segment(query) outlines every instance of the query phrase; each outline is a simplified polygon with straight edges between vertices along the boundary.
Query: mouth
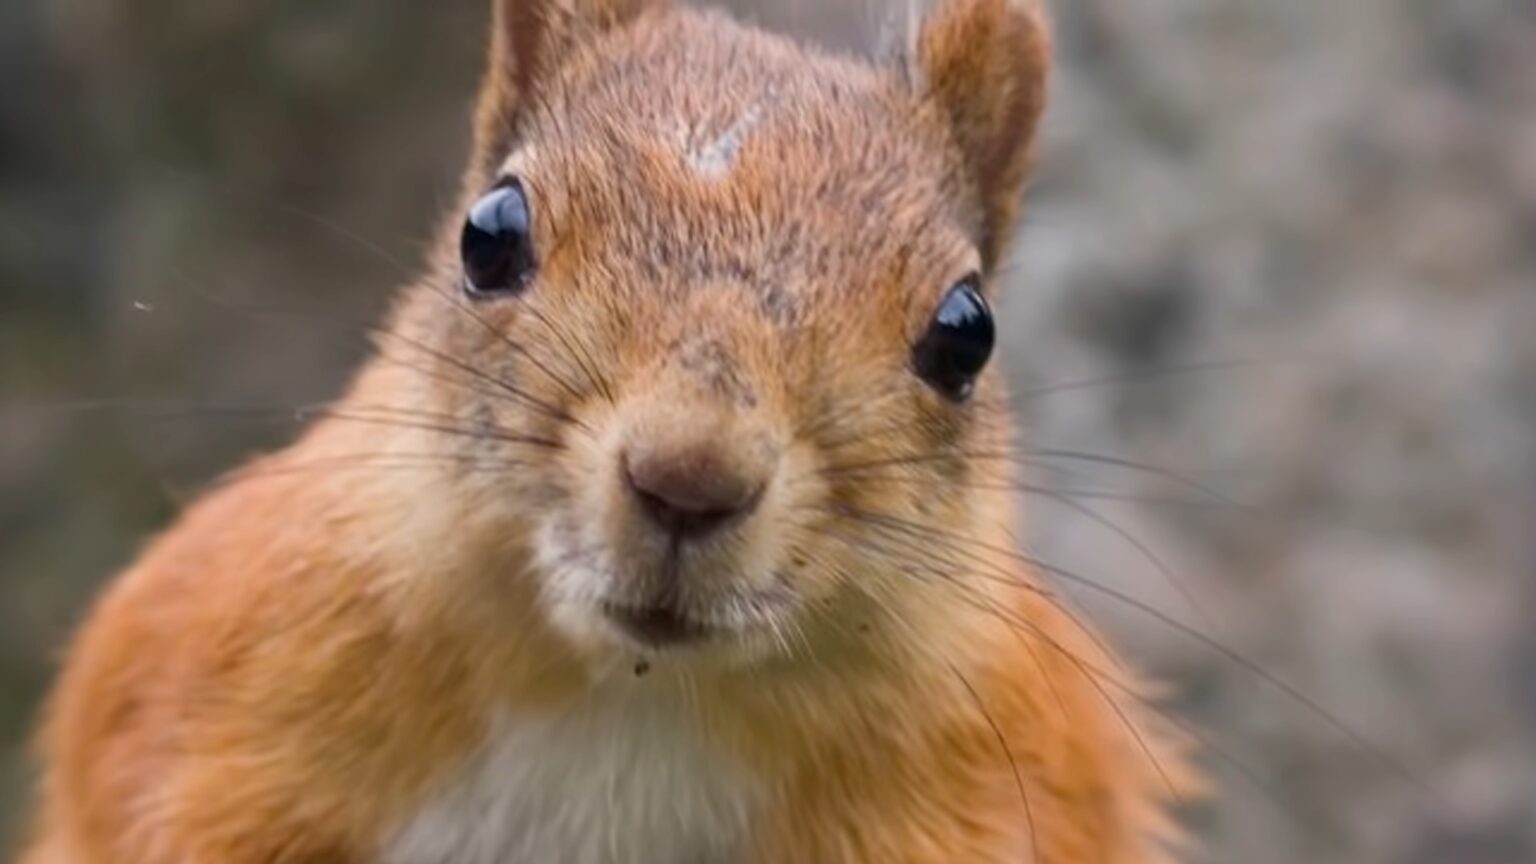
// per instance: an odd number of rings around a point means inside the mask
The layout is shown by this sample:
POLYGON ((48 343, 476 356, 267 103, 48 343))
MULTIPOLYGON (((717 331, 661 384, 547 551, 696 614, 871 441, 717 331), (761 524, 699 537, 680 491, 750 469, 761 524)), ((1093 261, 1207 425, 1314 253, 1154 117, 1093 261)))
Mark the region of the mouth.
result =
POLYGON ((696 643, 704 640, 716 632, 717 628, 669 606, 630 606, 605 602, 602 608, 605 617, 628 637, 643 645, 653 648, 664 648, 696 643))

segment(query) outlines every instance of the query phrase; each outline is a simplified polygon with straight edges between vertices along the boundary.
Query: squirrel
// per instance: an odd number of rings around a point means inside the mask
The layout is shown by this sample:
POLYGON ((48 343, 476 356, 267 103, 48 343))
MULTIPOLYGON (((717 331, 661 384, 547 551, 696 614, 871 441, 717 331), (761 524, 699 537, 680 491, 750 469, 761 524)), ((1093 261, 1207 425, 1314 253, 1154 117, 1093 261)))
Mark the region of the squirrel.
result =
POLYGON ((1014 429, 992 352, 997 268, 1018 213, 1047 89, 1051 39, 1041 0, 941 0, 891 56, 843 56, 668 0, 497 0, 462 195, 419 278, 402 292, 349 390, 284 450, 257 458, 205 493, 104 592, 75 639, 42 720, 39 802, 25 864, 736 864, 1157 864, 1187 846, 1171 811, 1198 783, 1180 738, 1146 707, 1144 686, 1054 594, 1015 540, 1014 429))

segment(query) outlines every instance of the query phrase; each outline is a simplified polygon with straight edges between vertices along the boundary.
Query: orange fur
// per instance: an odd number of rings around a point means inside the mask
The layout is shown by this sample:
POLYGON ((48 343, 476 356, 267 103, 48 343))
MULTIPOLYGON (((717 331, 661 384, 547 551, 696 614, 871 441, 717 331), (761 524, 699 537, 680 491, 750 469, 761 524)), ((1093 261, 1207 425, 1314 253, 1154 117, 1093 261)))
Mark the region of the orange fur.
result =
POLYGON ((995 371, 964 406, 948 403, 912 379, 904 358, 943 290, 970 267, 990 269, 1011 226, 1043 97, 1049 44, 1040 7, 1027 0, 947 0, 917 42, 915 74, 813 52, 709 14, 635 0, 501 0, 464 206, 502 171, 517 171, 530 187, 540 274, 524 297, 472 306, 458 297, 451 221, 430 272, 404 294, 379 351, 341 402, 296 444, 237 473, 193 507, 105 593, 76 641, 48 712, 42 739, 47 771, 31 864, 369 862, 475 751, 496 715, 571 710, 637 652, 597 630, 572 629, 550 613, 549 533, 579 535, 646 567, 656 554, 612 476, 628 441, 715 447, 720 464, 778 465, 760 513, 682 572, 700 595, 761 592, 768 574, 787 582, 795 604, 737 644, 644 654, 658 699, 678 698, 714 751, 760 784, 740 853, 752 862, 1142 864, 1169 860, 1168 798, 1195 784, 1126 673, 1016 556, 1011 473, 973 455, 1011 447, 1013 432, 995 371), (686 155, 740 126, 742 139, 725 176, 702 176, 686 155), (856 469, 905 458, 898 472, 856 469))

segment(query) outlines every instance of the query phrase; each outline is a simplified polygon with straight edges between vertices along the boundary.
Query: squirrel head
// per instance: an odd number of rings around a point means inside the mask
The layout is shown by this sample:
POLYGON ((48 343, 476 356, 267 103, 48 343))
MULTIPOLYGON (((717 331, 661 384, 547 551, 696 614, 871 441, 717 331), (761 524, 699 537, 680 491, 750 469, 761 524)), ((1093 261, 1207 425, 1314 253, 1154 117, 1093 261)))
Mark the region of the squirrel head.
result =
POLYGON ((474 421, 485 435, 444 439, 470 466, 459 479, 469 500, 495 501, 482 525, 526 538, 530 573, 557 628, 577 643, 629 651, 789 650, 786 635, 830 639, 925 577, 913 570, 926 541, 901 525, 957 526, 1009 512, 980 489, 1008 473, 975 454, 1006 447, 1010 433, 1001 387, 987 362, 993 344, 989 281, 1012 226, 1044 97, 1049 39, 1037 0, 944 0, 895 59, 871 60, 824 54, 709 13, 654 0, 498 0, 464 200, 436 271, 408 302, 400 322, 434 348, 443 385, 429 387, 434 410, 474 421))

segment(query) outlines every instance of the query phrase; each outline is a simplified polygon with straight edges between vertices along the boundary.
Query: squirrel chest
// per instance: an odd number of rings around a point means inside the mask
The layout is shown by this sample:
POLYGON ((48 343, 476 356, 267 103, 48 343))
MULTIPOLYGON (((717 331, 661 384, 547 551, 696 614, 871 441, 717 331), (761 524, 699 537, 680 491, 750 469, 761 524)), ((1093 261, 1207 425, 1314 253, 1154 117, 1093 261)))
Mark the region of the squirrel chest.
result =
POLYGON ((467 760, 445 774, 445 783, 387 840, 383 860, 389 864, 543 864, 709 864, 736 860, 748 809, 757 792, 755 781, 704 741, 692 720, 637 682, 630 688, 619 682, 621 692, 596 695, 569 710, 549 714, 498 717, 491 732, 467 760))

